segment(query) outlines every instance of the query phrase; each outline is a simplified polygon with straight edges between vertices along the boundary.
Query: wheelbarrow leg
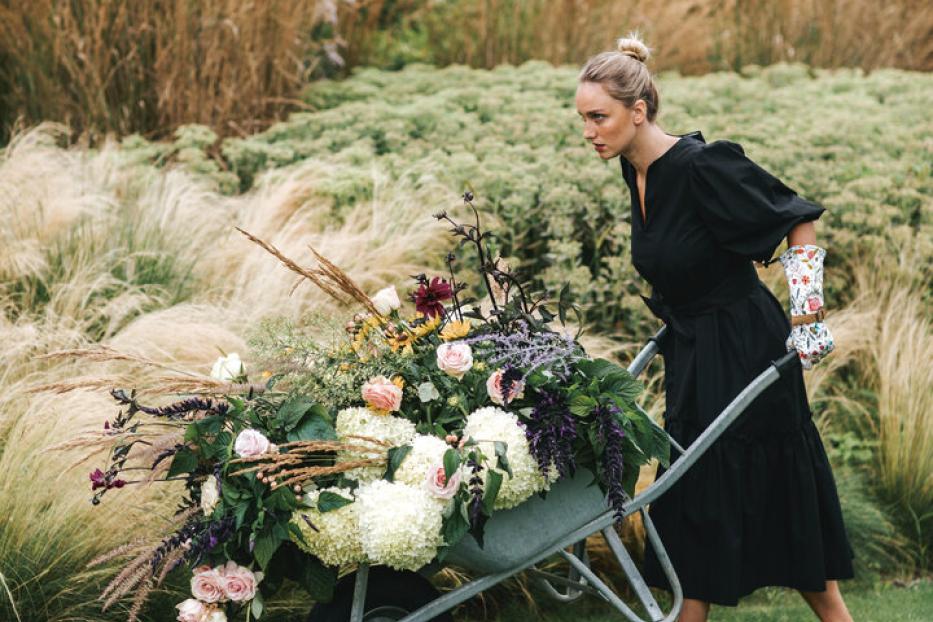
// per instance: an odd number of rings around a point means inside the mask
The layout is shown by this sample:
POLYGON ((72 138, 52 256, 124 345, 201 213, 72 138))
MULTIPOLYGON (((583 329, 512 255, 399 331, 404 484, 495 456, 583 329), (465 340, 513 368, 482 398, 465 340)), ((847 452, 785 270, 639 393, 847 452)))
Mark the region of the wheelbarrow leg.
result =
MULTIPOLYGON (((539 584, 552 599, 565 603, 573 602, 583 596, 584 590, 578 588, 587 586, 587 580, 581 576, 575 567, 571 564, 566 577, 560 577, 547 572, 540 571, 534 568, 528 570, 537 580, 539 584), (565 587, 564 591, 560 591, 553 585, 556 581, 565 587)), ((573 545, 573 555, 582 560, 584 564, 589 565, 589 560, 586 548, 586 540, 581 540, 573 545)))
POLYGON ((615 530, 614 526, 610 526, 601 532, 608 546, 612 550, 623 569, 629 582, 646 611, 651 617, 651 621, 659 621, 664 619, 664 614, 640 574, 633 560, 615 530))
POLYGON ((599 591, 600 595, 604 598, 630 620, 637 622, 641 620, 615 593, 612 589, 608 586, 581 560, 571 553, 561 549, 559 553, 579 571, 588 581, 593 586, 599 591))
POLYGON ((369 564, 360 564, 357 571, 355 581, 351 613, 349 622, 363 622, 363 618, 365 611, 365 605, 369 571, 369 564))

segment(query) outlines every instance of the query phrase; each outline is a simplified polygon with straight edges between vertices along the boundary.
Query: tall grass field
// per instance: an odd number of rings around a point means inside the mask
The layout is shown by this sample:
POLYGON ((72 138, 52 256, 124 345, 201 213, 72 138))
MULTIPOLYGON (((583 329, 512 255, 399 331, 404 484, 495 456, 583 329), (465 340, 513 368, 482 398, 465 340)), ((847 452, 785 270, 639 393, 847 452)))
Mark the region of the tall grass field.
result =
MULTIPOLYGON (((347 81, 319 81, 295 93, 303 109, 261 132, 222 136, 205 125, 182 125, 165 141, 134 133, 88 146, 72 145, 68 126, 48 122, 18 130, 0 154, 0 471, 0 619, 20 622, 125 620, 125 605, 102 612, 97 597, 113 569, 84 569, 89 561, 137 532, 153 533, 172 516, 165 491, 140 487, 91 506, 88 473, 106 458, 68 442, 81 432, 99 429, 116 411, 107 389, 131 386, 146 374, 138 357, 177 369, 206 372, 220 352, 239 352, 250 369, 249 337, 263 319, 284 316, 296 322, 335 303, 308 287, 295 288, 290 274, 234 230, 235 225, 273 243, 291 258, 308 260, 310 244, 372 292, 391 282, 405 291, 408 275, 436 269, 451 241, 431 214, 456 207, 464 189, 472 189, 507 261, 553 293, 565 280, 582 306, 592 349, 626 361, 659 326, 637 295, 647 291, 629 260, 629 198, 616 161, 601 162, 586 146, 573 101, 577 68, 536 61, 485 70, 455 64, 441 69, 413 62, 400 71, 359 68, 347 81), (54 353, 102 344, 126 355, 120 360, 80 361, 54 353)), ((818 242, 829 250, 826 263, 827 320, 838 343, 836 351, 806 376, 811 403, 834 467, 859 574, 843 591, 884 579, 910 585, 933 569, 933 360, 931 269, 933 262, 933 76, 899 69, 823 69, 795 62, 691 76, 662 72, 660 125, 671 134, 701 130, 708 142, 727 137, 801 194, 828 208, 817 225, 818 242)), ((186 586, 181 574, 155 596, 142 620, 170 620, 186 586)), ((267 605, 270 621, 293 619, 310 606, 298 596, 267 605)), ((663 412, 659 368, 651 368, 645 405, 657 417, 663 412)), ((777 296, 787 300, 783 275, 778 264, 760 272, 777 296)), ((869 599, 857 599, 856 620, 886 620, 869 599)), ((763 603, 760 594, 722 620, 790 618, 740 616, 763 603)), ((482 603, 472 603, 457 614, 464 620, 482 618, 482 603)), ((922 584, 914 601, 928 608, 931 594, 922 584)), ((611 582, 622 577, 597 565, 611 582)), ((637 526, 629 526, 633 545, 638 546, 637 526)))

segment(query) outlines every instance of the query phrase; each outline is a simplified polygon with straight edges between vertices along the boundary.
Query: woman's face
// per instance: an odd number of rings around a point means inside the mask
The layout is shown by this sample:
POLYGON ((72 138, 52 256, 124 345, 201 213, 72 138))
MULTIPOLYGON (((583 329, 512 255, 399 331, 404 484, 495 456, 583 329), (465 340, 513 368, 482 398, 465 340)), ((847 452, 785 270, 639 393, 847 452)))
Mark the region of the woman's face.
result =
POLYGON ((610 96, 601 83, 593 82, 580 82, 578 86, 575 99, 577 110, 583 121, 583 137, 592 144, 601 158, 605 160, 618 156, 627 148, 635 136, 636 130, 635 120, 640 111, 628 108, 620 101, 610 96))

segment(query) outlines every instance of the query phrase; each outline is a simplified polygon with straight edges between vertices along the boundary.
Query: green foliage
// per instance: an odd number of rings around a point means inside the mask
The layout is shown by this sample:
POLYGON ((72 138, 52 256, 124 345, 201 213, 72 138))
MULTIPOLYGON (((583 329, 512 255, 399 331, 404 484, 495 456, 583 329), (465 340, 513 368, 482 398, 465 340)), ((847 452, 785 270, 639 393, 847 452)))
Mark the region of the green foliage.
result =
MULTIPOLYGON (((604 332, 644 333, 652 320, 638 295, 646 288, 629 262, 629 198, 616 161, 602 162, 585 146, 573 102, 577 69, 530 61, 519 67, 503 66, 487 71, 455 66, 438 69, 413 63, 397 73, 361 68, 346 82, 319 82, 306 89, 305 100, 321 111, 296 114, 259 135, 224 140, 220 148, 228 168, 240 177, 240 188, 248 188, 263 171, 314 158, 359 165, 362 176, 323 184, 317 191, 332 200, 336 219, 348 207, 370 199, 365 166, 375 160, 399 178, 438 177, 459 194, 469 182, 483 210, 491 210, 501 222, 498 244, 519 272, 536 275, 536 285, 554 290, 568 281, 586 309, 586 318, 604 332)), ((819 242, 829 248, 827 295, 837 306, 847 301, 845 259, 859 253, 890 252, 916 236, 931 237, 931 166, 922 154, 933 130, 925 105, 932 85, 930 75, 883 69, 866 76, 859 70, 823 70, 780 64, 741 74, 715 73, 700 77, 659 76, 663 110, 660 122, 672 134, 701 129, 708 142, 724 137, 741 143, 751 157, 804 196, 828 208, 819 225, 819 242)))

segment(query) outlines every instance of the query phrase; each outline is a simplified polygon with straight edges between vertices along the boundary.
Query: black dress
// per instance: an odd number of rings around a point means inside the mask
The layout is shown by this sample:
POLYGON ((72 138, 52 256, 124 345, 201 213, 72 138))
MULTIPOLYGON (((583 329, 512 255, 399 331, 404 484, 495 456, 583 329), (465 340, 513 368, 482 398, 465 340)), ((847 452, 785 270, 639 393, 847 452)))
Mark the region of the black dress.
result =
MULTIPOLYGON (((751 260, 767 261, 795 224, 819 218, 825 209, 804 199, 750 159, 737 143, 721 140, 706 144, 700 131, 686 134, 648 167, 645 192, 646 220, 642 219, 634 167, 622 156, 622 172, 632 196, 632 257, 635 268, 652 287, 652 296, 644 301, 669 328, 659 344, 664 363, 666 405, 664 428, 686 448, 751 380, 786 353, 785 340, 791 329, 783 307, 758 277, 751 260)), ((808 591, 823 591, 826 580, 851 578, 853 553, 847 537, 833 475, 806 396, 800 362, 762 393, 687 473, 648 509, 688 598, 730 606, 760 586, 777 585, 808 591)), ((648 546, 642 571, 649 586, 670 589, 653 551, 648 546)))

